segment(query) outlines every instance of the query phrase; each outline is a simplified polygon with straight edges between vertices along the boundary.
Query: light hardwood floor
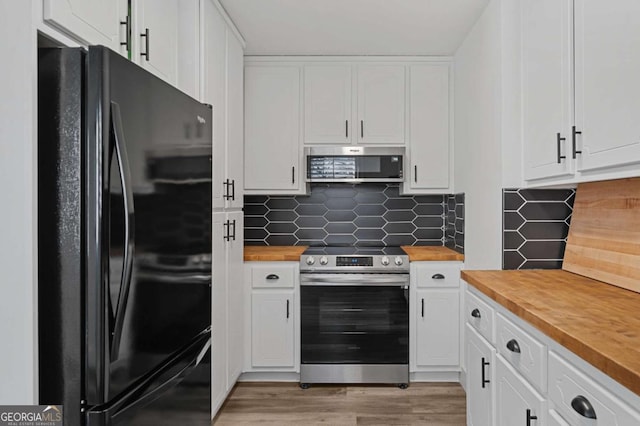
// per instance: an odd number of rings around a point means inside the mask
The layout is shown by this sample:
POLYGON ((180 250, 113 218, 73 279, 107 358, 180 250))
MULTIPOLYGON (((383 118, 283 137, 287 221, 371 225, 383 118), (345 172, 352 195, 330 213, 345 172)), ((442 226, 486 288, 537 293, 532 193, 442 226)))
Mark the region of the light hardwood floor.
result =
POLYGON ((466 424, 465 392, 459 384, 451 383, 412 383, 406 391, 393 386, 348 385, 313 385, 307 390, 300 389, 297 383, 239 383, 232 391, 213 423, 215 426, 260 424, 265 425, 422 425, 462 426, 466 424))

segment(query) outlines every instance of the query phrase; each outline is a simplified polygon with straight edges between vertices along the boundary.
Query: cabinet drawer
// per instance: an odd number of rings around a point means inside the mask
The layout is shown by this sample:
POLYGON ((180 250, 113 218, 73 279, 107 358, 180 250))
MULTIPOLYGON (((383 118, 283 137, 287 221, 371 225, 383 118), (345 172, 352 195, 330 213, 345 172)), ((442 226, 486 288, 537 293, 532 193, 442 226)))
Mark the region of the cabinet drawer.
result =
POLYGON ((632 409, 603 387, 571 365, 551 350, 549 356, 549 397, 553 406, 569 424, 574 424, 596 426, 636 426, 640 424, 640 413, 632 409), (595 414, 595 419, 591 420, 587 417, 590 413, 595 414))
POLYGON ((498 312, 496 320, 496 346, 499 353, 520 373, 534 386, 543 393, 546 393, 547 383, 546 381, 547 377, 547 350, 546 346, 538 341, 529 334, 517 326, 498 312))
POLYGON ((251 266, 251 276, 252 288, 293 288, 295 283, 295 269, 290 266, 264 265, 266 266, 251 266))
POLYGON ((468 323, 472 326, 486 339, 493 344, 495 344, 494 332, 495 310, 471 292, 467 291, 466 294, 466 299, 464 317, 468 323))
POLYGON ((449 262, 422 262, 415 265, 413 272, 416 276, 417 287, 459 287, 460 275, 460 266, 449 262))

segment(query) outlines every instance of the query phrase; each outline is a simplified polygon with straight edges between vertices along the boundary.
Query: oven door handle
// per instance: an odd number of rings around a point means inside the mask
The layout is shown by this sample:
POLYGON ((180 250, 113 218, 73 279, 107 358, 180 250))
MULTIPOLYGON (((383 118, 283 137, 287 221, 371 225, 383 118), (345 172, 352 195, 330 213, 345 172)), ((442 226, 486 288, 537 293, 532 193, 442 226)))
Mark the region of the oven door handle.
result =
POLYGON ((372 286, 409 286, 409 279, 408 275, 404 274, 400 276, 390 274, 389 276, 372 275, 330 274, 314 274, 312 275, 301 275, 300 284, 302 286, 345 286, 349 285, 372 286))

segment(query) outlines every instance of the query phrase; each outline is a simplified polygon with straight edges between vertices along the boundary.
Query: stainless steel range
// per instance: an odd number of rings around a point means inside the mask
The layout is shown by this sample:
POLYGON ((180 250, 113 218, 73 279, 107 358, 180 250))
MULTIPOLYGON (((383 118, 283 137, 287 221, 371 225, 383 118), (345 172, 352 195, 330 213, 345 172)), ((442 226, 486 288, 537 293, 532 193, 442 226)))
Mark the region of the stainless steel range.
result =
POLYGON ((312 383, 394 383, 405 389, 409 381, 409 257, 398 247, 311 247, 302 254, 300 263, 301 281, 301 387, 306 388, 312 383))

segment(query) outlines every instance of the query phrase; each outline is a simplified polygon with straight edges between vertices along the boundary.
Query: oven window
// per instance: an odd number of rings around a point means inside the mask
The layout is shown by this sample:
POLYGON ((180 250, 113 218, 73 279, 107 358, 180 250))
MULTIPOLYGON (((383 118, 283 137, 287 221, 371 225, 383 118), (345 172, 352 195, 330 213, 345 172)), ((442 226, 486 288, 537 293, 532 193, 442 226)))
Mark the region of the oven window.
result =
POLYGON ((398 286, 311 286, 301 286, 301 363, 306 364, 404 364, 408 363, 409 326, 408 321, 408 289, 398 286))

